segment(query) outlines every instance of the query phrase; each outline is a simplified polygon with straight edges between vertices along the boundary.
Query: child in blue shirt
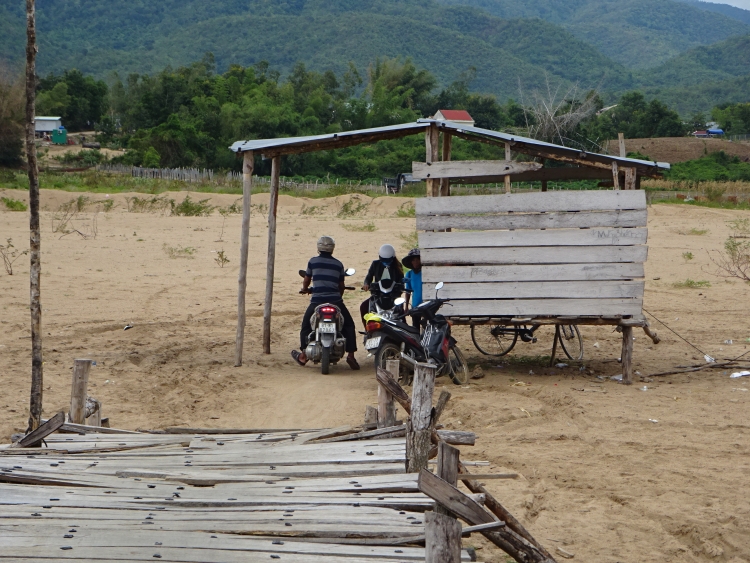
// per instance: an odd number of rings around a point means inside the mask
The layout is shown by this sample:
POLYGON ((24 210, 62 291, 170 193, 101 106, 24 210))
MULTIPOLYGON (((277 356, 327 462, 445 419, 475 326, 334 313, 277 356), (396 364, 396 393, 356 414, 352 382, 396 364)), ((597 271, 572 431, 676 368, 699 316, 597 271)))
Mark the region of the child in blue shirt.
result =
MULTIPOLYGON (((415 307, 422 303, 422 270, 420 250, 417 248, 410 251, 407 256, 403 258, 402 263, 409 271, 405 274, 404 279, 406 294, 406 309, 408 310, 410 306, 409 300, 411 296, 411 308, 415 307)), ((414 315, 414 326, 419 326, 421 319, 414 315)))

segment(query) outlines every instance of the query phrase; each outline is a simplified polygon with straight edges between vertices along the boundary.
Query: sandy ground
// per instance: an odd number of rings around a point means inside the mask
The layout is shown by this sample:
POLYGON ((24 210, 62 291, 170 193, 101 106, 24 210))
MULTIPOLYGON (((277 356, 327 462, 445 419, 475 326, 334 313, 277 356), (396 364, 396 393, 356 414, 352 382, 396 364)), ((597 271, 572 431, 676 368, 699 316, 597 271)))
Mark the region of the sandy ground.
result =
MULTIPOLYGON (((414 220, 394 217, 402 198, 379 198, 367 206, 366 215, 349 218, 336 217, 346 199, 309 200, 280 197, 272 356, 261 354, 260 335, 265 274, 267 194, 253 196, 248 302, 249 315, 244 367, 233 367, 240 216, 223 219, 218 213, 200 219, 126 212, 125 195, 115 195, 115 209, 97 215, 98 237, 52 234, 52 212, 75 196, 66 192, 46 191, 42 193, 43 269, 45 412, 48 416, 68 405, 73 358, 95 358, 89 392, 102 401, 113 426, 134 429, 180 425, 222 427, 321 427, 361 422, 366 405, 377 402, 371 362, 358 352, 364 370, 354 373, 342 364, 323 377, 314 367, 298 368, 290 359, 289 350, 297 344, 299 320, 307 300, 297 294, 299 270, 314 252, 316 237, 328 233, 338 240, 336 255, 362 279, 380 244, 388 241, 405 251, 402 235, 414 233, 414 220), (168 247, 195 249, 189 258, 168 258, 168 247), (214 260, 222 248, 231 261, 221 269, 214 260), (373 221, 375 232, 349 231, 373 221)), ((723 369, 660 378, 625 388, 608 379, 618 373, 619 337, 610 327, 584 327, 586 367, 549 368, 537 357, 549 353, 553 333, 540 331, 538 344, 521 344, 504 360, 488 360, 476 352, 465 329, 455 330, 472 366, 480 362, 486 377, 461 388, 440 380, 454 394, 443 419, 448 427, 477 431, 478 446, 462 449, 464 458, 491 462, 482 472, 516 471, 523 476, 516 481, 486 481, 489 487, 551 551, 561 546, 580 562, 750 562, 750 446, 748 442, 750 379, 733 380, 723 369)), ((706 252, 721 248, 729 230, 724 222, 750 213, 658 204, 649 209, 650 242, 645 307, 706 353, 719 358, 736 357, 750 349, 750 285, 713 277, 706 252), (671 284, 687 279, 711 281, 707 289, 676 289, 671 284), (686 263, 682 253, 691 251, 695 257, 686 263), (688 234, 692 229, 709 230, 703 235, 688 234)), ((25 428, 28 405, 30 353, 27 257, 21 258, 12 277, 0 271, 0 440, 25 428)), ((641 331, 636 332, 635 367, 643 376, 702 361, 702 355, 654 321, 663 341, 655 347, 641 331)), ((27 213, 0 212, 0 241, 11 236, 18 247, 27 248, 27 213)), ((482 540, 471 538, 485 561, 505 563, 505 556, 482 540)), ((93 213, 87 211, 75 226, 90 231, 93 213)), ((235 196, 211 196, 216 205, 236 202, 235 196)), ((352 311, 364 296, 358 292, 346 297, 352 311)), ((0 195, 22 199, 24 192, 10 191, 0 195)))

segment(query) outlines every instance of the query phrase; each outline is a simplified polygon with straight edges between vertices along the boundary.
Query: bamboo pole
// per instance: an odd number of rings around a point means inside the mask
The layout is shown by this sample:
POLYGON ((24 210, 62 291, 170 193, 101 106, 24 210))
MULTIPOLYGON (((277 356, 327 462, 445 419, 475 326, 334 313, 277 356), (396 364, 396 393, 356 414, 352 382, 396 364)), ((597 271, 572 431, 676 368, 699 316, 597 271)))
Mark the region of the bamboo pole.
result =
POLYGON ((267 261, 266 284, 264 309, 263 332, 262 336, 263 350, 264 354, 270 354, 271 350, 270 346, 271 340, 271 322, 274 280, 275 262, 276 234, 276 226, 281 156, 274 156, 272 159, 272 165, 270 195, 268 225, 268 240, 267 261))
POLYGON ((30 409, 27 433, 36 430, 41 424, 43 401, 43 369, 41 287, 41 240, 39 210, 39 190, 38 167, 35 140, 35 101, 36 79, 36 58, 37 50, 36 39, 35 0, 26 0, 27 30, 26 63, 26 151, 28 167, 30 222, 30 303, 32 356, 30 409))
POLYGON ((238 321, 236 333, 235 367, 242 365, 245 326, 246 322, 246 313, 245 306, 247 283, 247 271, 249 247, 249 236, 251 207, 252 175, 254 164, 254 155, 252 151, 245 151, 243 155, 243 215, 241 231, 240 267, 238 279, 238 321))

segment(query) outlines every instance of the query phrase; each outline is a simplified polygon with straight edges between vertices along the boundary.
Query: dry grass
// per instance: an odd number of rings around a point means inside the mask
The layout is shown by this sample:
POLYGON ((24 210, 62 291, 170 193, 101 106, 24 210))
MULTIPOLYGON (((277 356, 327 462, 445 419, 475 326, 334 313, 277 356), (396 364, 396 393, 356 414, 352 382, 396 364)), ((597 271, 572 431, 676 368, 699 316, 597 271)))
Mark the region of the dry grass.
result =
POLYGON ((741 195, 750 196, 750 182, 742 181, 726 181, 722 182, 716 181, 699 182, 670 180, 662 179, 644 179, 642 182, 642 188, 650 190, 692 192, 706 194, 713 194, 741 195))

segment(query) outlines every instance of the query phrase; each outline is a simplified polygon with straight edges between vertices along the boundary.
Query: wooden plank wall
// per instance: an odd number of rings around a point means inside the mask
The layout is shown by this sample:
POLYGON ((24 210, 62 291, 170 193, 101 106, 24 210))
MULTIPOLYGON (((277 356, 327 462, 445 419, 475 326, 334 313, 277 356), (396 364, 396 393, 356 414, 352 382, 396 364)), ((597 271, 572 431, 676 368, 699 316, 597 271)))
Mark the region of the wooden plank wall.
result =
POLYGON ((426 300, 435 296, 435 284, 441 281, 446 284, 439 296, 453 300, 442 312, 447 316, 641 316, 644 287, 644 263, 647 258, 647 211, 644 191, 589 191, 533 193, 419 199, 416 204, 417 226, 422 253, 424 294, 426 300))

